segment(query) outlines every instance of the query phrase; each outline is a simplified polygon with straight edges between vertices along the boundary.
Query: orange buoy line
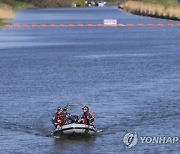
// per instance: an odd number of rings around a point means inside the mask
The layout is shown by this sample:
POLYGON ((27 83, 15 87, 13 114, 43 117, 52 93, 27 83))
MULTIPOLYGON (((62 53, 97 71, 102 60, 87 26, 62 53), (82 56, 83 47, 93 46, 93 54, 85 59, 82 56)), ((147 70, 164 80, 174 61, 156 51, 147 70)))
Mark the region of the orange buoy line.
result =
POLYGON ((22 28, 59 28, 57 27, 61 28, 68 27, 70 28, 77 27, 83 28, 81 27, 99 27, 97 28, 104 27, 180 27, 180 23, 175 24, 171 23, 164 24, 162 23, 155 24, 151 23, 146 24, 140 23, 136 24, 130 23, 126 24, 118 23, 116 25, 112 25, 110 24, 104 25, 103 23, 91 24, 92 23, 85 24, 81 23, 77 24, 71 24, 73 23, 67 24, 62 24, 64 23, 58 24, 45 24, 41 23, 43 24, 11 24, 13 25, 9 24, 6 24, 0 27, 3 28, 15 28, 13 29, 22 28))
POLYGON ((150 23, 146 25, 149 27, 153 27, 154 25, 155 24, 150 23))
POLYGON ((164 25, 165 24, 160 23, 156 25, 159 27, 163 27, 164 25))
POLYGON ((127 24, 128 27, 133 27, 134 25, 130 23, 131 24, 127 24))

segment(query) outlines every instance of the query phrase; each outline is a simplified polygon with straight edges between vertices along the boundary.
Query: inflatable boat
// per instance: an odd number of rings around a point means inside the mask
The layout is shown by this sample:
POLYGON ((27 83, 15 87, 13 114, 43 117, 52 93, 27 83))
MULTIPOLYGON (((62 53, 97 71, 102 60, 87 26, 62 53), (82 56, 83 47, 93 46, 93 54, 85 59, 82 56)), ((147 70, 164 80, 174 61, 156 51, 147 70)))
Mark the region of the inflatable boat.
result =
POLYGON ((78 113, 82 113, 82 107, 85 105, 81 104, 69 104, 65 106, 66 110, 68 109, 69 113, 68 113, 66 118, 67 122, 66 124, 61 126, 61 127, 56 128, 53 132, 53 136, 55 137, 66 136, 80 136, 78 135, 85 136, 92 136, 96 134, 97 132, 97 128, 91 123, 88 125, 80 123, 79 122, 79 117, 80 117, 78 113), (73 115, 69 114, 71 113, 75 113, 77 114, 73 115), (80 110, 80 111, 77 110, 81 109, 80 110))
POLYGON ((53 136, 78 136, 80 135, 85 136, 92 136, 96 134, 97 132, 97 128, 93 125, 88 125, 76 123, 70 123, 72 124, 67 124, 62 126, 54 131, 53 136))

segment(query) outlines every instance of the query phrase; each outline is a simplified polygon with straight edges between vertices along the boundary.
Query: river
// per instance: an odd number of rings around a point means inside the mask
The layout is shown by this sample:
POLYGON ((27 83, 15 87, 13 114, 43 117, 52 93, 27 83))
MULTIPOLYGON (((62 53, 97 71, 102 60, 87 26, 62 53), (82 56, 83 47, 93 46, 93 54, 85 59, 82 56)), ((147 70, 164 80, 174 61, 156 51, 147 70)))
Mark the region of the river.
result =
MULTIPOLYGON (((173 137, 180 137, 180 109, 180 28, 175 26, 170 28, 166 26, 162 27, 155 26, 153 27, 92 27, 36 28, 16 28, 2 29, 0 33, 0 129, 0 153, 26 154, 43 153, 84 153, 88 154, 93 153, 161 153, 178 153, 180 150, 179 141, 175 143, 142 143, 139 136, 154 137, 158 136, 173 137), (52 135, 53 127, 51 119, 58 106, 64 106, 68 103, 82 103, 88 105, 91 111, 95 116, 95 124, 99 130, 103 131, 96 136, 89 138, 71 138, 55 139, 52 135), (138 135, 138 141, 137 145, 131 148, 125 147, 123 140, 124 134, 136 132, 138 135)), ((22 10, 16 13, 16 19, 9 22, 20 24, 72 24, 103 23, 103 19, 117 19, 118 23, 126 24, 171 23, 177 24, 179 22, 137 16, 124 13, 116 7, 108 7, 98 8, 73 8, 51 9, 34 9, 22 10)))

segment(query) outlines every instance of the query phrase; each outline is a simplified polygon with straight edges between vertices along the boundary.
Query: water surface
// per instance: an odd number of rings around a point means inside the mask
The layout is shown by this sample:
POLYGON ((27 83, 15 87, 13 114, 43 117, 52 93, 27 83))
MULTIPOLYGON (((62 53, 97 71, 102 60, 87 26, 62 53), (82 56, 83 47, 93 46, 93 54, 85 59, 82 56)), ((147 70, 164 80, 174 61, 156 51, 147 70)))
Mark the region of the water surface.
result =
MULTIPOLYGON (((105 27, 97 28, 77 28, 79 27, 67 28, 7 29, 3 29, 0 34, 0 118, 0 128, 1 134, 0 153, 70 153, 73 151, 75 153, 178 153, 180 150, 179 143, 175 144, 145 144, 139 143, 131 149, 125 148, 122 141, 124 135, 128 132, 136 132, 141 136, 179 136, 180 132, 179 122, 180 116, 179 108, 180 96, 180 29, 177 27, 165 27, 161 28, 157 27, 109 28, 105 27), (97 136, 91 138, 65 139, 56 139, 51 136, 51 132, 53 128, 50 120, 57 106, 63 106, 67 103, 82 103, 88 105, 95 116, 95 123, 98 128, 104 131, 97 136)), ((124 24, 131 23, 135 24, 140 23, 178 23, 173 21, 136 16, 124 13, 115 7, 107 7, 103 8, 91 8, 35 9, 23 10, 17 13, 17 19, 10 22, 20 24, 43 24, 54 24, 103 23, 103 19, 113 18, 124 24)))

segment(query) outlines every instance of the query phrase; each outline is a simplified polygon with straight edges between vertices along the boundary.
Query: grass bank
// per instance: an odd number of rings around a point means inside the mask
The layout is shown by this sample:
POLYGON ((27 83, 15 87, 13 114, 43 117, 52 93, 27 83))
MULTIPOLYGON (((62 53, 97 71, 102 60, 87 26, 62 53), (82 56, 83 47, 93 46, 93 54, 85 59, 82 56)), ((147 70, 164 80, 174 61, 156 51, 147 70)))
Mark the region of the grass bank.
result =
POLYGON ((142 0, 143 2, 152 3, 157 3, 165 5, 175 5, 173 6, 178 5, 179 5, 180 1, 178 0, 142 0))
POLYGON ((0 4, 0 26, 4 26, 2 25, 7 24, 2 21, 4 20, 11 20, 15 18, 14 13, 16 11, 22 9, 30 8, 34 8, 34 7, 31 3, 27 3, 18 1, 16 2, 11 6, 10 6, 6 4, 0 4))
POLYGON ((0 20, 9 20, 14 18, 14 14, 13 16, 14 13, 13 8, 5 4, 0 4, 0 20))
POLYGON ((119 7, 123 9, 124 11, 135 14, 139 15, 155 17, 159 18, 163 18, 175 20, 180 20, 180 5, 178 5, 178 1, 174 0, 170 1, 169 0, 161 1, 163 0, 158 0, 158 4, 156 0, 154 0, 154 3, 151 3, 149 2, 153 0, 143 0, 146 2, 132 1, 125 1, 125 2, 120 4, 119 7))

